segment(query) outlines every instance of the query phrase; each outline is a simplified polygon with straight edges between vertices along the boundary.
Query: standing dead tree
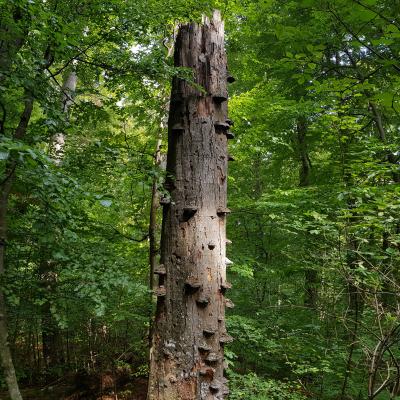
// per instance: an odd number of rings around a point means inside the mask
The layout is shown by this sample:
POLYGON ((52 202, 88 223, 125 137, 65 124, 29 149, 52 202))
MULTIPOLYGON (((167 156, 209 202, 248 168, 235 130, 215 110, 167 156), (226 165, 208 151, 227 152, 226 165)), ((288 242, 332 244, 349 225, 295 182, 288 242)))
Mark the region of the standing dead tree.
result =
POLYGON ((233 136, 229 131, 231 122, 227 117, 227 83, 234 79, 228 76, 224 43, 224 28, 219 12, 215 11, 211 20, 204 18, 202 25, 194 23, 181 26, 176 41, 174 58, 176 66, 193 69, 194 83, 180 78, 173 79, 168 128, 168 147, 166 188, 170 194, 168 201, 163 201, 163 222, 161 242, 161 261, 154 271, 158 278, 158 286, 155 290, 157 297, 157 309, 153 332, 148 400, 166 400, 223 399, 229 393, 224 376, 224 344, 232 340, 226 331, 225 322, 225 307, 232 307, 232 302, 224 296, 230 285, 226 280, 226 246, 227 184, 227 140, 233 136))

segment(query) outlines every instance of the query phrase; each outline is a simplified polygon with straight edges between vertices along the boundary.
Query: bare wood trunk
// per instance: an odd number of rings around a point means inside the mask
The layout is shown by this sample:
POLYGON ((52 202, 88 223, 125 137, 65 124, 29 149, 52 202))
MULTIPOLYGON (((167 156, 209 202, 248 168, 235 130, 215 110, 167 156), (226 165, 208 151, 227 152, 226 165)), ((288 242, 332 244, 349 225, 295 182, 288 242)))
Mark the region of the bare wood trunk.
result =
POLYGON ((171 99, 168 135, 167 179, 166 186, 171 196, 170 203, 164 204, 161 246, 161 263, 154 271, 159 277, 157 309, 152 342, 148 400, 200 400, 223 399, 228 393, 224 372, 223 345, 233 339, 226 333, 225 320, 225 307, 233 304, 223 295, 230 286, 226 281, 225 232, 227 173, 227 142, 229 123, 227 116, 227 73, 223 26, 219 13, 215 11, 212 20, 204 19, 202 26, 194 23, 180 27, 175 47, 175 65, 193 68, 196 83, 204 88, 204 92, 197 89, 184 80, 174 79, 171 99))

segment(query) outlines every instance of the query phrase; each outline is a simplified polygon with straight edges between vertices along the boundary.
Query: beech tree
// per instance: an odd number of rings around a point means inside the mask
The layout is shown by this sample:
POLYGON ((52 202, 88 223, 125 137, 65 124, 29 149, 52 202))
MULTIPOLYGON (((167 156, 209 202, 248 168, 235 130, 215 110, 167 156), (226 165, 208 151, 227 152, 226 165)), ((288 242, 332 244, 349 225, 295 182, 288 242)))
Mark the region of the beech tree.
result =
POLYGON ((228 76, 224 43, 224 26, 219 13, 215 10, 211 20, 204 16, 202 24, 192 23, 181 26, 176 41, 174 60, 175 66, 193 69, 194 83, 178 78, 173 79, 168 131, 167 177, 166 184, 170 197, 163 200, 163 222, 161 242, 161 263, 154 271, 159 277, 159 285, 155 292, 158 298, 152 345, 148 399, 223 399, 228 393, 224 371, 224 344, 232 340, 225 328, 225 307, 233 304, 224 296, 230 285, 226 280, 226 265, 228 261, 225 255, 226 240, 225 219, 229 211, 227 207, 227 139, 232 137, 229 131, 231 122, 227 117, 227 82, 234 79, 228 76))

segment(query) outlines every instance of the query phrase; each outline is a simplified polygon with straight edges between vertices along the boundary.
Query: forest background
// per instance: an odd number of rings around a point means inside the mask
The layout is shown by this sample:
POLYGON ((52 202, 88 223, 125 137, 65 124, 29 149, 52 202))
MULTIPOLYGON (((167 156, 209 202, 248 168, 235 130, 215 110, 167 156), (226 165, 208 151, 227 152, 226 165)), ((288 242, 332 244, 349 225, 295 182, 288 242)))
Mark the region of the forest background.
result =
POLYGON ((162 212, 155 206, 164 193, 163 155, 166 151, 166 127, 171 77, 191 80, 189 71, 174 68, 171 54, 177 26, 219 7, 225 20, 229 71, 237 79, 230 87, 229 111, 235 137, 228 146, 235 161, 229 164, 228 201, 232 212, 228 221, 231 297, 236 307, 228 312, 227 326, 235 341, 226 348, 232 399, 395 399, 400 397, 400 271, 399 170, 400 150, 400 4, 398 0, 230 0, 225 2, 165 0, 2 0, 0 6, 0 143, 1 188, 0 209, 1 286, 6 300, 8 338, 20 387, 45 388, 32 396, 50 399, 58 384, 66 394, 79 376, 75 393, 99 395, 117 390, 120 398, 131 398, 135 389, 121 382, 144 384, 147 372, 149 326, 154 310, 149 273, 156 251, 162 212))

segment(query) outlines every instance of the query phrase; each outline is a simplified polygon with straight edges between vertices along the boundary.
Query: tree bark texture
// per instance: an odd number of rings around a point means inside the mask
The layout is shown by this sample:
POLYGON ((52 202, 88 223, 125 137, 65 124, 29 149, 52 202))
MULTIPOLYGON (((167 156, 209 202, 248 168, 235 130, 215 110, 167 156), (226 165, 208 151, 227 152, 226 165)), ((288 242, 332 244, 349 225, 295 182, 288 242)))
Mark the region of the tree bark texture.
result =
MULTIPOLYGON (((51 380, 56 376, 64 362, 64 355, 62 343, 62 338, 59 326, 51 310, 51 298, 54 297, 57 286, 57 280, 58 276, 57 269, 57 265, 46 256, 48 251, 43 247, 42 252, 46 257, 41 261, 39 269, 40 283, 46 296, 45 301, 41 308, 42 341, 43 357, 45 366, 47 370, 47 378, 51 380)), ((65 122, 68 122, 69 117, 68 115, 70 106, 73 104, 73 98, 75 94, 77 83, 77 77, 76 73, 73 69, 65 77, 61 90, 60 108, 65 118, 65 122)), ((55 164, 59 166, 62 164, 64 158, 66 134, 61 130, 52 136, 49 146, 49 153, 53 159, 55 164)))
POLYGON ((23 44, 27 33, 23 25, 24 17, 23 8, 19 6, 9 5, 7 10, 7 5, 3 2, 4 11, 0 15, 0 84, 3 84, 9 75, 16 55, 23 44), (11 16, 10 20, 6 19, 11 16))
MULTIPOLYGON (((11 400, 22 400, 17 380, 8 338, 8 331, 6 318, 7 312, 3 288, 0 288, 0 359, 11 400)), ((17 165, 16 160, 12 159, 6 161, 5 172, 5 176, 0 187, 0 277, 1 280, 5 273, 5 258, 7 238, 7 222, 8 202, 9 198, 15 178, 15 172, 17 165)), ((25 134, 33 109, 33 97, 28 94, 25 102, 25 106, 20 118, 20 121, 14 132, 14 138, 21 139, 25 134)))
MULTIPOLYGON (((22 397, 20 393, 12 357, 8 337, 8 331, 6 319, 6 305, 3 291, 1 288, 0 293, 0 359, 11 400, 22 400, 22 397)), ((0 198, 0 278, 4 276, 5 272, 5 267, 4 263, 5 259, 5 249, 7 237, 7 225, 6 220, 8 204, 8 200, 14 177, 13 171, 10 177, 3 185, 0 198)))
MULTIPOLYGON (((7 226, 9 197, 11 192, 16 175, 17 161, 11 154, 6 163, 4 170, 4 178, 1 179, 0 192, 0 280, 2 280, 6 270, 5 260, 7 239, 7 226)), ((8 339, 8 331, 6 319, 7 311, 5 298, 3 288, 0 286, 0 359, 11 400, 22 400, 15 371, 8 339)), ((33 111, 34 99, 33 93, 25 88, 24 108, 17 126, 12 137, 17 140, 21 140, 25 137, 30 119, 33 111)), ((40 69, 37 70, 37 77, 44 71, 43 70, 49 67, 53 61, 53 55, 48 46, 44 54, 44 62, 40 69)), ((0 63, 0 82, 2 81, 4 72, 12 65, 0 63)), ((12 46, 8 47, 7 40, 1 43, 0 55, 3 51, 8 52, 12 46)), ((16 42, 17 47, 22 45, 22 42, 16 42)), ((5 28, 1 25, 0 32, 5 28)))
MULTIPOLYGON (((68 121, 68 116, 69 108, 73 102, 73 98, 75 94, 77 83, 77 76, 75 71, 71 71, 67 76, 64 81, 62 87, 61 111, 65 116, 66 121, 68 121)), ((54 160, 55 164, 60 165, 64 157, 65 139, 65 132, 61 131, 54 134, 51 139, 50 148, 50 154, 54 160)))
MULTIPOLYGON (((152 189, 150 210, 149 227, 149 262, 150 268, 149 287, 152 291, 154 287, 154 271, 157 265, 157 257, 159 253, 157 242, 157 211, 159 207, 160 198, 158 191, 158 177, 156 176, 153 178, 152 189)), ((161 137, 157 140, 156 149, 154 155, 154 163, 155 167, 160 167, 163 157, 161 153, 161 149, 162 141, 161 137)))
POLYGON ((224 375, 224 344, 232 340, 226 331, 225 322, 225 306, 232 307, 232 302, 224 296, 230 285, 226 280, 226 260, 225 253, 226 241, 225 226, 227 193, 227 139, 231 137, 227 115, 227 85, 228 77, 224 44, 224 27, 217 10, 211 20, 204 18, 202 25, 191 23, 180 28, 175 45, 175 65, 192 68, 197 86, 178 78, 173 80, 168 129, 168 146, 166 187, 170 194, 170 201, 164 202, 161 244, 161 262, 154 271, 158 276, 159 284, 155 291, 158 299, 152 342, 148 400, 198 400, 223 399, 229 394, 224 375))

